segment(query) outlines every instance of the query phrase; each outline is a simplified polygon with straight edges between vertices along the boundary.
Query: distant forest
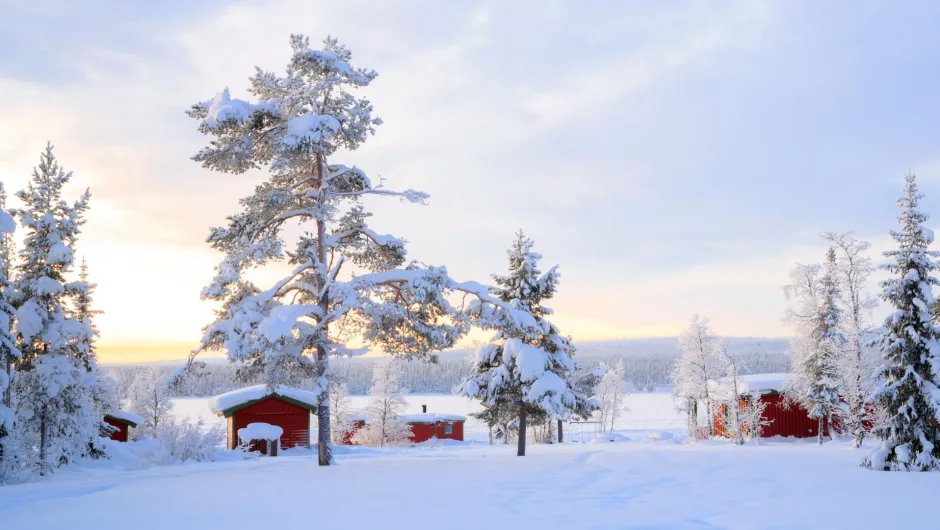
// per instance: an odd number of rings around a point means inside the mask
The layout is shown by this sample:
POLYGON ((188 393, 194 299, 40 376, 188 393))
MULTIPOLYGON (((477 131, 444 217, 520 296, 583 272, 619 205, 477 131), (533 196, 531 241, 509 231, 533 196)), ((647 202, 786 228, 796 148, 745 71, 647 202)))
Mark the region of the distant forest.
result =
MULTIPOLYGON (((578 343, 575 357, 585 371, 622 359, 626 365, 625 390, 636 392, 660 390, 668 387, 670 372, 678 356, 678 344, 675 338, 662 338, 578 343)), ((404 362, 404 383, 411 393, 451 393, 454 387, 468 374, 470 350, 453 350, 440 353, 437 364, 415 361, 404 362)), ((728 338, 727 343, 730 352, 742 362, 742 373, 786 372, 790 370, 790 360, 786 353, 788 342, 784 339, 728 338)), ((202 397, 214 395, 257 383, 253 382, 242 384, 233 381, 237 365, 223 361, 208 363, 200 377, 190 377, 178 391, 179 396, 202 397)), ((372 364, 376 358, 344 358, 330 361, 332 368, 345 376, 350 394, 358 395, 367 394, 371 385, 372 364)), ((124 364, 104 367, 117 382, 120 395, 127 395, 127 390, 139 374, 150 368, 156 370, 159 376, 170 376, 180 364, 124 364)), ((303 386, 312 387, 313 381, 306 381, 303 386)))

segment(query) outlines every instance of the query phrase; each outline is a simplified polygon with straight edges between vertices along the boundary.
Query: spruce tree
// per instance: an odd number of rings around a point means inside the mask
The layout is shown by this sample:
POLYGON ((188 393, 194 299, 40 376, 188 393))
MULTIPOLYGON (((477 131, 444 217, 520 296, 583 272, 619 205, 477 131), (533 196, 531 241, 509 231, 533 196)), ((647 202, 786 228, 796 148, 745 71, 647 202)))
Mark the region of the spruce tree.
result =
POLYGON ((487 417, 492 421, 498 420, 502 407, 510 407, 518 416, 518 456, 525 456, 527 419, 531 416, 562 418, 569 416, 578 407, 590 402, 571 385, 570 378, 575 369, 572 344, 546 317, 553 312, 541 303, 555 295, 558 281, 557 266, 542 274, 538 268, 539 254, 532 250, 533 242, 520 231, 508 252, 509 274, 505 276, 493 275, 496 286, 490 289, 493 295, 512 307, 531 315, 531 324, 524 326, 499 326, 493 342, 480 348, 469 376, 459 387, 459 393, 480 400, 485 408, 496 409, 487 417))
POLYGON ((840 294, 838 285, 835 250, 830 247, 827 252, 826 264, 819 285, 819 306, 812 317, 811 344, 809 350, 800 363, 797 376, 801 388, 800 402, 813 418, 818 419, 818 430, 817 439, 819 444, 823 443, 824 429, 827 424, 831 425, 832 414, 838 409, 840 403, 839 392, 840 380, 838 368, 838 361, 846 342, 840 331, 841 321, 841 311, 838 304, 840 294))
POLYGON ((16 345, 12 327, 14 314, 14 309, 11 298, 12 279, 11 260, 15 252, 13 236, 16 226, 15 221, 6 209, 6 193, 0 181, 0 476, 4 472, 11 457, 12 447, 10 441, 13 434, 15 418, 12 402, 11 382, 14 364, 20 358, 20 353, 16 345))
POLYGON ((940 469, 940 434, 937 429, 940 418, 940 358, 938 358, 940 331, 933 321, 936 306, 932 287, 939 284, 933 273, 939 268, 935 260, 940 253, 927 249, 933 241, 933 232, 923 225, 929 217, 917 209, 923 195, 919 193, 914 174, 905 177, 904 196, 898 201, 900 230, 890 232, 899 248, 883 253, 891 261, 881 267, 895 276, 882 282, 882 298, 894 307, 895 311, 886 318, 881 335, 876 343, 883 355, 883 362, 876 375, 884 383, 874 397, 887 408, 887 420, 873 430, 874 435, 882 440, 882 445, 867 458, 864 464, 874 470, 926 471, 940 469))
POLYGON ((82 290, 82 286, 67 281, 72 270, 74 252, 90 196, 87 191, 72 205, 62 199, 62 191, 73 175, 60 168, 50 145, 46 149, 26 189, 16 193, 24 207, 14 211, 26 233, 19 255, 15 287, 16 327, 18 346, 22 355, 17 364, 18 375, 15 389, 19 429, 38 453, 29 457, 39 461, 41 474, 73 459, 88 455, 99 438, 101 421, 93 407, 93 393, 97 385, 96 372, 88 370, 75 345, 88 340, 93 331, 75 316, 70 304, 82 290))

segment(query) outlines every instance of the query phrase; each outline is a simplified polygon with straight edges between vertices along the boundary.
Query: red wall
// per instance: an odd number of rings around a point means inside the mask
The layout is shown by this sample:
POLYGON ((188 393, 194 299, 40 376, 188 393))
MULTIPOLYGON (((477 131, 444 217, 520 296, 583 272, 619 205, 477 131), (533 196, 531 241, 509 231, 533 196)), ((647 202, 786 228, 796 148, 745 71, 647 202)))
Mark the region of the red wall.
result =
POLYGON ((353 437, 357 431, 365 425, 365 422, 360 420, 352 423, 350 429, 342 433, 342 437, 341 444, 346 445, 358 445, 353 442, 353 437))
MULTIPOLYGON (((788 407, 783 396, 777 395, 764 395, 759 399, 767 405, 761 418, 772 422, 763 428, 762 437, 782 436, 787 437, 807 438, 816 437, 818 432, 818 419, 810 417, 807 411, 798 405, 792 405, 788 407)), ((713 413, 713 423, 716 436, 729 436, 725 431, 724 412, 721 403, 715 402, 713 413)), ((740 401, 738 406, 743 413, 746 402, 740 401)), ((828 435, 828 426, 824 426, 824 435, 828 435)))
POLYGON ((310 411, 305 408, 282 400, 273 395, 263 400, 239 410, 233 413, 233 427, 230 431, 229 447, 235 447, 238 430, 246 427, 251 423, 262 422, 281 427, 283 431, 281 439, 280 448, 285 449, 297 446, 307 446, 309 442, 310 418, 310 411))
POLYGON ((121 442, 128 442, 128 424, 117 421, 110 418, 104 418, 104 422, 118 429, 111 432, 110 439, 121 442))
POLYGON ((420 443, 436 437, 439 439, 446 439, 463 440, 463 432, 464 422, 452 422, 454 428, 452 434, 445 434, 445 424, 449 422, 438 421, 436 424, 410 424, 412 432, 411 442, 416 443, 420 443))

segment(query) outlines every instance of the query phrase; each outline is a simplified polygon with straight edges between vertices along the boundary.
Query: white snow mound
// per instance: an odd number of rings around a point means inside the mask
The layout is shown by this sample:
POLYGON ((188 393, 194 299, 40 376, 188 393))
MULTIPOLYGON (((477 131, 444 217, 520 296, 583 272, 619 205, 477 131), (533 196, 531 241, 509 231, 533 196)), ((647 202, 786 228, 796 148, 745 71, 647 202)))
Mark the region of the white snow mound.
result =
POLYGON ((261 422, 249 423, 245 428, 238 429, 238 438, 243 443, 253 440, 279 440, 283 433, 283 429, 281 427, 261 422))
POLYGON ((588 443, 609 443, 626 442, 630 441, 629 437, 616 433, 600 433, 588 443))

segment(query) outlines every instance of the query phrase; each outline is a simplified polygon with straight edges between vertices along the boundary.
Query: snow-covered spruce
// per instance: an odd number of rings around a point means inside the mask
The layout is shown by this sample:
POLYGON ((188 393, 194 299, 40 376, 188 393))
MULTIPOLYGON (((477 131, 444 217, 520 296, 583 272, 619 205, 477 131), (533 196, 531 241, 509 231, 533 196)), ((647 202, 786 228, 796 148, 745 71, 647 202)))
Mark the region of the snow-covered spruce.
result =
POLYGON ((510 409, 518 412, 518 456, 525 456, 526 418, 531 414, 543 414, 551 418, 566 418, 579 408, 596 408, 597 402, 581 394, 572 385, 570 379, 576 367, 572 357, 573 347, 569 339, 561 335, 558 329, 545 318, 552 311, 540 304, 554 295, 558 281, 557 266, 542 275, 538 268, 539 254, 532 250, 532 241, 520 232, 508 252, 509 272, 507 276, 493 275, 497 286, 492 289, 492 294, 511 306, 531 315, 531 324, 524 326, 499 326, 493 342, 479 349, 469 377, 457 388, 460 394, 480 400, 485 408, 510 409))
POLYGON ((19 255, 16 280, 13 285, 16 310, 16 331, 21 358, 17 361, 13 400, 17 418, 17 431, 23 438, 28 452, 24 457, 39 464, 39 472, 44 473, 70 461, 99 451, 103 420, 93 401, 97 380, 96 366, 89 362, 87 345, 93 340, 93 330, 74 310, 72 304, 87 291, 87 283, 80 281, 71 283, 67 277, 72 272, 75 247, 88 205, 88 191, 72 205, 61 199, 62 191, 72 175, 60 168, 49 145, 46 149, 26 189, 16 193, 23 206, 13 212, 24 229, 25 237, 19 255))
POLYGON ((936 309, 932 287, 940 283, 933 274, 939 268, 935 260, 940 253, 927 249, 934 239, 932 231, 923 225, 929 217, 917 208, 922 195, 918 191, 915 175, 905 176, 904 195, 898 202, 900 230, 890 232, 899 248, 883 253, 891 261, 881 267, 895 276, 882 282, 882 298, 896 309, 886 318, 877 344, 883 353, 883 362, 876 375, 884 382, 874 398, 886 407, 887 420, 874 429, 874 434, 883 441, 882 445, 865 460, 864 465, 876 470, 933 471, 940 469, 940 434, 937 427, 940 422, 940 344, 940 331, 933 321, 936 309))
POLYGON ((838 365, 844 349, 845 340, 841 332, 842 322, 842 312, 838 304, 841 293, 838 286, 835 248, 828 248, 826 260, 821 276, 805 274, 806 283, 789 286, 788 291, 803 303, 800 309, 788 309, 788 319, 796 325, 798 336, 793 345, 795 360, 795 376, 787 395, 809 412, 810 416, 818 419, 818 443, 823 444, 824 428, 827 424, 832 428, 831 418, 840 408, 840 379, 838 365))
POLYGON ((2 182, 0 182, 0 484, 11 467, 14 456, 14 445, 13 440, 15 416, 12 401, 11 377, 14 363, 19 359, 20 355, 13 332, 14 309, 11 290, 12 280, 11 276, 12 272, 11 265, 15 250, 13 235, 16 228, 15 220, 6 209, 6 195, 2 182))
POLYGON ((838 252, 836 270, 843 313, 841 330, 845 340, 845 346, 836 364, 840 379, 840 394, 843 404, 836 412, 841 424, 847 427, 854 440, 854 446, 859 447, 867 433, 867 426, 872 423, 878 407, 869 401, 876 388, 873 375, 875 367, 874 356, 866 346, 872 339, 871 311, 877 306, 877 299, 869 292, 869 278, 875 269, 870 258, 866 254, 870 247, 869 243, 857 239, 850 233, 828 233, 823 236, 838 252))
POLYGON ((230 217, 227 226, 211 229, 207 242, 225 255, 202 297, 220 303, 215 321, 206 327, 200 350, 226 350, 230 359, 261 373, 266 384, 277 385, 312 375, 318 382, 318 447, 320 465, 331 464, 328 360, 330 355, 350 355, 365 351, 347 349, 344 344, 355 335, 393 355, 429 359, 434 351, 450 346, 469 329, 469 320, 446 300, 455 289, 472 295, 476 319, 519 328, 525 315, 489 296, 485 287, 471 282, 455 283, 442 267, 431 267, 416 262, 406 263, 405 240, 376 231, 360 199, 369 196, 384 196, 414 203, 424 203, 429 195, 415 190, 393 191, 375 183, 360 169, 330 160, 341 149, 351 152, 361 145, 382 121, 372 115, 372 104, 352 91, 369 86, 377 73, 351 65, 352 53, 333 38, 326 39, 321 49, 311 49, 307 38, 295 34, 290 40, 292 52, 285 76, 258 69, 249 89, 256 102, 233 99, 226 89, 211 100, 194 105, 188 113, 213 140, 193 158, 212 170, 235 173, 263 167, 268 175, 242 203, 242 211, 230 217), (286 265, 292 270, 272 285, 258 286, 245 275, 253 269, 286 265), (291 248, 285 248, 285 232, 299 233, 291 248))

